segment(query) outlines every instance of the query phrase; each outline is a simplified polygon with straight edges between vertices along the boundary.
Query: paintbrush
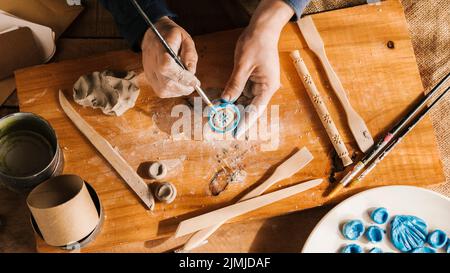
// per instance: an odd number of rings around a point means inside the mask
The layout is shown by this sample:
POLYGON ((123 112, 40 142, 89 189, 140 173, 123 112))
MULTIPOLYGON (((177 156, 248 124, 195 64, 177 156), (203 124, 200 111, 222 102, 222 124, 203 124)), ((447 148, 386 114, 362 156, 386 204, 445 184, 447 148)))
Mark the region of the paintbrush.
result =
POLYGON ((424 107, 434 96, 449 79, 450 74, 447 74, 437 85, 418 102, 416 106, 394 125, 377 143, 360 161, 356 163, 356 164, 344 177, 331 191, 328 195, 328 197, 333 197, 337 193, 344 187, 348 185, 364 167, 376 157, 379 153, 383 151, 386 146, 391 142, 391 140, 398 136, 405 127, 424 107))
POLYGON ((395 148, 397 144, 399 144, 408 133, 418 124, 435 105, 440 100, 447 94, 450 89, 450 87, 447 87, 444 92, 439 95, 429 106, 412 121, 409 126, 405 129, 394 139, 392 141, 383 152, 380 153, 375 160, 370 163, 367 167, 356 179, 349 183, 348 188, 358 183, 366 177, 391 151, 395 148))
MULTIPOLYGON (((153 32, 157 37, 167 52, 174 60, 177 64, 185 70, 187 70, 186 66, 183 63, 179 57, 173 50, 162 36, 154 25, 149 18, 145 12, 137 2, 136 0, 131 0, 131 2, 147 24, 153 32)), ((200 86, 196 85, 195 89, 197 92, 201 97, 205 103, 209 106, 211 110, 214 110, 214 107, 212 103, 200 86)))

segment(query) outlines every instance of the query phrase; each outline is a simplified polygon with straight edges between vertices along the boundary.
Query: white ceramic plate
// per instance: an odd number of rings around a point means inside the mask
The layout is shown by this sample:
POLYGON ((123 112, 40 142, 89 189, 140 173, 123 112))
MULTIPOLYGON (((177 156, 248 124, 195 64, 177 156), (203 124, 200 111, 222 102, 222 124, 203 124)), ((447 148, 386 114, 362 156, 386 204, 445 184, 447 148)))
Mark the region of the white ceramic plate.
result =
MULTIPOLYGON (((365 252, 376 246, 380 248, 385 252, 399 252, 390 242, 386 235, 382 242, 375 244, 369 243, 364 236, 354 241, 346 240, 341 233, 341 227, 346 221, 354 219, 360 219, 366 228, 370 225, 377 225, 370 218, 370 213, 374 208, 381 207, 385 207, 389 213, 388 224, 392 216, 397 215, 413 215, 425 220, 428 226, 428 230, 431 231, 438 228, 450 235, 450 199, 433 191, 417 187, 407 186, 386 186, 368 190, 355 195, 345 200, 339 204, 323 217, 313 230, 307 240, 302 250, 303 253, 320 252, 332 253, 339 252, 341 248, 347 244, 355 243, 361 246, 365 252)), ((386 230, 387 223, 379 226, 386 230)))

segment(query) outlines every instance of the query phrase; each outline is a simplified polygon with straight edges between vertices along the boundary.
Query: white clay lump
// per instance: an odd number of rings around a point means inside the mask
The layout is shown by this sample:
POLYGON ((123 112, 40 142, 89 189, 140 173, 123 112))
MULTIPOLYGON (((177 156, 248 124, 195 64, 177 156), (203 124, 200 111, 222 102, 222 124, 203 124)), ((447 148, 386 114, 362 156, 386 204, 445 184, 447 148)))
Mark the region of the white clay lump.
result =
POLYGON ((75 102, 86 107, 90 107, 95 109, 100 108, 104 114, 120 116, 134 106, 140 91, 136 83, 136 75, 133 71, 127 72, 115 72, 107 70, 100 72, 95 72, 81 76, 74 85, 73 90, 73 95, 75 102))

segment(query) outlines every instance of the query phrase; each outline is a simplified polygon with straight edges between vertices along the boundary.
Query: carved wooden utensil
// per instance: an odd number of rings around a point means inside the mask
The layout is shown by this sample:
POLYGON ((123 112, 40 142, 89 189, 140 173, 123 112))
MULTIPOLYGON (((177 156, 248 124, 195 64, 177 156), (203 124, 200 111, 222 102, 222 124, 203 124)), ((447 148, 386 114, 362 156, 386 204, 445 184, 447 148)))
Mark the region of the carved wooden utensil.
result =
POLYGON ((296 50, 289 53, 292 59, 309 97, 330 139, 338 155, 341 159, 345 167, 353 163, 349 155, 349 153, 345 145, 339 132, 336 127, 334 122, 311 76, 298 50, 296 50))
POLYGON ((112 147, 110 143, 99 134, 80 116, 70 104, 61 90, 59 92, 59 101, 63 110, 69 118, 82 133, 103 156, 137 195, 142 201, 148 209, 152 209, 154 205, 154 200, 153 195, 146 183, 134 170, 116 150, 112 147))
MULTIPOLYGON (((304 147, 276 168, 273 174, 265 181, 257 187, 241 198, 239 201, 247 200, 260 195, 270 187, 276 183, 282 180, 287 179, 307 165, 313 159, 312 155, 306 147, 304 147)), ((204 229, 199 231, 193 235, 183 247, 179 250, 179 252, 191 250, 199 246, 212 234, 223 224, 230 218, 225 219, 217 224, 204 229)))
POLYGON ((246 200, 196 217, 183 221, 179 225, 176 232, 175 237, 180 237, 199 230, 219 224, 230 219, 278 201, 289 197, 317 186, 324 180, 322 179, 315 179, 292 186, 263 195, 246 200))
POLYGON ((374 143, 373 139, 364 121, 352 107, 341 82, 340 81, 336 73, 330 63, 326 54, 323 41, 315 26, 311 16, 307 16, 297 21, 299 28, 309 47, 320 60, 323 66, 331 85, 335 92, 346 113, 347 118, 350 129, 361 151, 366 152, 374 143))

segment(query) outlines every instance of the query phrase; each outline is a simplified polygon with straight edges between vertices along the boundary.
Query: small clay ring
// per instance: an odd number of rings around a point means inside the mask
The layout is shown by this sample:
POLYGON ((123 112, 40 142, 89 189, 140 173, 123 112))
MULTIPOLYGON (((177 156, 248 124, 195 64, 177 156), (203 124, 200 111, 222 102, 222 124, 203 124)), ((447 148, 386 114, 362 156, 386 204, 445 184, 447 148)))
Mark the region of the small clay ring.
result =
POLYGON ((167 174, 168 170, 167 171, 167 167, 164 163, 160 162, 153 162, 149 167, 148 173, 150 177, 154 179, 159 180, 163 179, 167 174))
POLYGON ((168 204, 174 201, 175 198, 177 194, 177 191, 175 187, 172 183, 167 182, 163 182, 158 185, 155 189, 155 195, 156 199, 160 201, 168 204))

